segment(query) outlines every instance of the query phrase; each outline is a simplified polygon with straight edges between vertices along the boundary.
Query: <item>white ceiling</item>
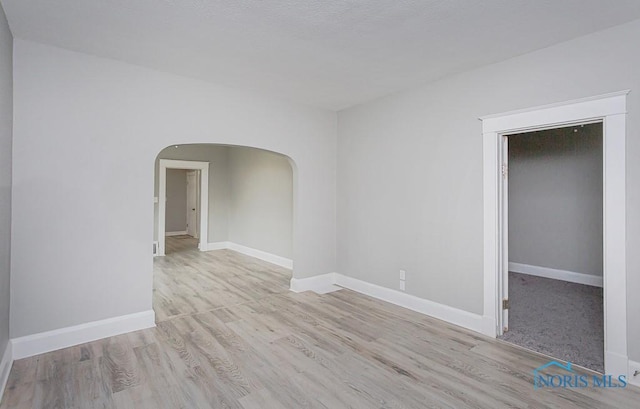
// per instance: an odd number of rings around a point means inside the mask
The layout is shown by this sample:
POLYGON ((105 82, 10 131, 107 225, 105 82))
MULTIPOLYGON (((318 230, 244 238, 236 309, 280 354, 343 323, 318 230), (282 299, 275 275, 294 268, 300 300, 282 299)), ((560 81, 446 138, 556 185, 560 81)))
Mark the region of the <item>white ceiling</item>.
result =
POLYGON ((630 0, 54 0, 1 0, 13 32, 16 37, 119 60, 238 88, 257 91, 316 106, 337 110, 453 73, 509 58, 592 32, 640 18, 640 0, 630 0))

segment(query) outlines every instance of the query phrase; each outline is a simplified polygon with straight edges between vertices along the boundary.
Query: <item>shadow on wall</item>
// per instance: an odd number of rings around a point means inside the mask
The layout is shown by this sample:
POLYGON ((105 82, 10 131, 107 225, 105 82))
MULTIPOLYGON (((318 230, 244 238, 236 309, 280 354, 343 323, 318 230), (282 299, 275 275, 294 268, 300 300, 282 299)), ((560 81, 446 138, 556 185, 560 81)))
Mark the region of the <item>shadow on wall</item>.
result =
POLYGON ((509 261, 522 265, 554 269, 601 277, 603 273, 603 123, 592 123, 519 134, 509 136, 509 261))
POLYGON ((216 144, 170 145, 158 154, 155 163, 154 194, 154 242, 158 244, 160 223, 159 189, 161 165, 160 160, 208 162, 208 180, 206 188, 208 192, 207 212, 202 214, 206 217, 206 250, 234 247, 246 253, 292 269, 293 247, 293 232, 295 227, 296 165, 292 159, 282 154, 256 148, 216 144))

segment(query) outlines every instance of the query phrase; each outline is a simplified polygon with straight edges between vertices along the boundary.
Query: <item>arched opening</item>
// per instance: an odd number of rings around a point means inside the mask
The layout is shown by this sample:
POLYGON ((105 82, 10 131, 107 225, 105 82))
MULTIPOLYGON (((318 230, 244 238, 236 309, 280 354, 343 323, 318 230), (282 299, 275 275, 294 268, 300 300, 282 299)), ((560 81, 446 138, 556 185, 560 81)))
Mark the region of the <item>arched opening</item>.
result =
POLYGON ((292 159, 282 154, 252 147, 217 144, 179 144, 166 147, 156 156, 154 184, 154 250, 153 305, 158 323, 173 317, 202 312, 247 302, 288 291, 293 269, 293 234, 295 226, 296 167, 292 159))

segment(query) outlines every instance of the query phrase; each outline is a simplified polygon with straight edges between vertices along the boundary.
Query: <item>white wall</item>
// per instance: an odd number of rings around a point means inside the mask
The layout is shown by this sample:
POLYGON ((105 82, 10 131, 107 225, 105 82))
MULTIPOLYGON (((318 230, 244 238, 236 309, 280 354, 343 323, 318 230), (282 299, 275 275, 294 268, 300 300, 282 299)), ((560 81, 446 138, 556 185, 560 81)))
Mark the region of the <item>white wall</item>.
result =
POLYGON ((229 152, 229 176, 231 200, 229 207, 229 241, 286 258, 292 258, 292 228, 293 213, 292 190, 293 186, 292 169, 287 158, 274 153, 248 148, 230 147, 229 152))
POLYGON ((181 232, 187 230, 187 171, 183 169, 167 169, 166 176, 166 200, 165 227, 167 232, 181 232))
POLYGON ((256 147, 282 153, 295 161, 296 213, 293 256, 295 263, 294 277, 301 278, 335 271, 336 114, 326 111, 232 90, 199 81, 17 39, 14 53, 15 83, 13 195, 11 337, 17 337, 82 323, 152 309, 152 262, 154 162, 159 151, 172 144, 214 143, 256 147))
MULTIPOLYGON (((640 248, 640 162, 632 159, 640 156, 640 74, 640 50, 632 39, 640 37, 640 20, 580 38, 506 61, 449 77, 421 87, 392 95, 339 113, 338 182, 338 272, 390 288, 398 288, 398 269, 407 269, 407 292, 423 298, 480 314, 483 306, 483 222, 482 173, 482 131, 479 116, 628 89, 627 158, 627 251, 628 317, 640 317, 640 252, 631 250, 640 248)), ((629 320, 629 357, 637 361, 640 357, 640 320, 629 320)))
POLYGON ((603 166, 602 123, 514 135, 509 137, 509 260, 516 263, 562 270, 602 277, 603 269, 603 166))
MULTIPOLYGON (((187 160, 209 162, 209 187, 208 242, 226 241, 228 237, 228 203, 229 199, 228 170, 228 147, 219 145, 195 144, 188 145, 168 146, 160 152, 155 162, 154 185, 154 197, 158 197, 158 183, 159 159, 187 160)), ((157 203, 154 207, 154 240, 157 240, 157 203)), ((170 231, 166 225, 166 231, 170 231)))
POLYGON ((12 157, 13 92, 13 81, 12 60, 13 38, 8 26, 3 10, 0 4, 0 361, 9 340, 10 290, 11 213, 12 157))

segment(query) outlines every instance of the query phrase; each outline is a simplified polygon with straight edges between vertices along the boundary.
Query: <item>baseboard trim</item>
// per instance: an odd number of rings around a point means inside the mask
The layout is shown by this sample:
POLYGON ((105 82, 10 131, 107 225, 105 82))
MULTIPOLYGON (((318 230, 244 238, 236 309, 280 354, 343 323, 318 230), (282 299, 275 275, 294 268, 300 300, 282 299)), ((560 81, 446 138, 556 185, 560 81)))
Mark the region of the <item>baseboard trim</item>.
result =
POLYGON ((293 261, 284 257, 279 256, 263 251, 244 246, 233 242, 229 242, 229 249, 253 257, 275 264, 288 269, 293 269, 293 261))
POLYGON ((400 291, 391 289, 373 284, 340 274, 336 274, 336 285, 406 308, 447 322, 479 333, 483 333, 487 324, 481 315, 472 313, 405 293, 400 291))
POLYGON ((101 339, 143 329, 155 327, 155 314, 153 310, 143 312, 131 314, 49 331, 17 338, 11 339, 13 359, 20 359, 101 339))
POLYGON ((272 254, 264 251, 255 249, 242 245, 228 241, 224 241, 222 242, 214 242, 208 243, 207 249, 208 251, 215 250, 229 249, 258 259, 289 269, 293 269, 293 261, 290 259, 272 254))
POLYGON ((1 360, 0 361, 0 403, 2 400, 9 376, 13 362, 13 358, 12 345, 11 341, 8 342, 1 360))
POLYGON ((321 294, 337 290, 336 286, 349 289, 368 296, 424 314, 473 331, 495 337, 495 320, 487 320, 486 317, 424 299, 402 292, 373 284, 337 273, 330 273, 302 279, 291 278, 290 290, 295 292, 312 291, 321 294))
POLYGON ((290 290, 297 293, 308 291, 312 291, 320 294, 324 294, 339 290, 341 288, 335 285, 336 279, 336 273, 329 273, 325 274, 301 279, 293 278, 290 281, 290 290))
POLYGON ((165 237, 176 236, 183 235, 187 235, 187 231, 186 230, 184 231, 179 231, 165 232, 165 237))
POLYGON ((513 262, 509 262, 509 271, 519 273, 565 281, 599 287, 603 287, 603 280, 602 276, 597 276, 581 273, 543 267, 535 266, 513 262))
POLYGON ((221 242, 214 242, 208 243, 207 250, 209 251, 218 250, 229 249, 231 245, 231 242, 225 241, 221 242))

